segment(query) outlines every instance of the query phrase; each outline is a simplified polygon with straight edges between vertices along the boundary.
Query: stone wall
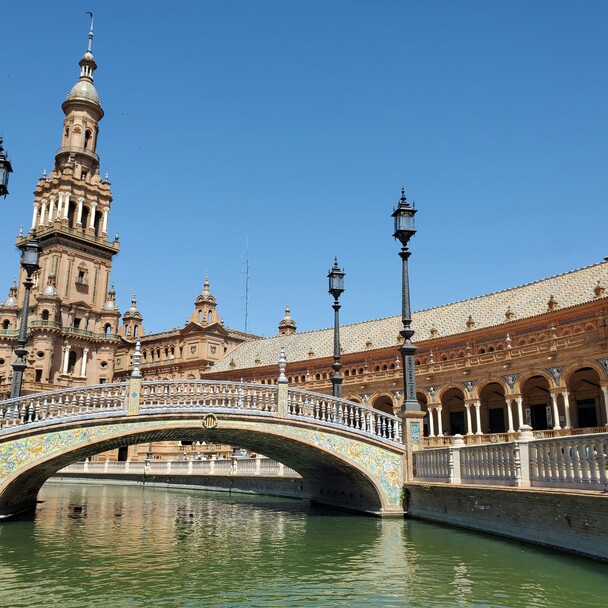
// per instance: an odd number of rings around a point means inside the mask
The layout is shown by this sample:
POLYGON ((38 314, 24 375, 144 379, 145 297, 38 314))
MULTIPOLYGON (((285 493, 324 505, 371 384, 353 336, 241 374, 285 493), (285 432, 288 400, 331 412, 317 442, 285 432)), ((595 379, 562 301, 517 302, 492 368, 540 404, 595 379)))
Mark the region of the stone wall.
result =
POLYGON ((456 486, 445 484, 409 483, 405 485, 406 510, 409 517, 462 527, 574 553, 608 562, 608 493, 584 492, 540 491, 528 489, 483 488, 476 486, 456 486))

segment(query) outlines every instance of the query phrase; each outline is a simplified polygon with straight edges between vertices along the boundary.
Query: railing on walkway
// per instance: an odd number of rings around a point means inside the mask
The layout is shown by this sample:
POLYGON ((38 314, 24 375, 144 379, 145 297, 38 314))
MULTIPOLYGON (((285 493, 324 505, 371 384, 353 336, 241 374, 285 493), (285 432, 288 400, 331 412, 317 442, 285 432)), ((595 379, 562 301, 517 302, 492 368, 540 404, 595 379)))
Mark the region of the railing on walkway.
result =
MULTIPOLYGON (((350 432, 385 442, 402 445, 403 441, 402 423, 396 416, 376 410, 371 407, 326 395, 286 387, 280 398, 278 385, 259 385, 251 383, 192 379, 194 380, 142 381, 139 395, 138 412, 145 415, 192 412, 208 413, 233 412, 242 415, 259 415, 292 421, 296 420, 350 432)), ((128 395, 132 392, 129 381, 117 383, 58 390, 21 397, 0 402, 0 435, 30 425, 61 421, 79 417, 85 419, 103 415, 127 413, 128 395)))
MULTIPOLYGON (((591 427, 579 428, 534 430, 533 433, 535 439, 542 439, 599 433, 608 433, 608 426, 591 427)), ((514 441, 518 438, 518 432, 513 432, 478 434, 468 434, 461 437, 466 445, 474 445, 509 442, 514 441)), ((430 448, 441 447, 451 445, 454 436, 446 435, 440 435, 436 436, 428 436, 423 438, 422 443, 424 448, 430 448)))
POLYGON ((301 477, 297 472, 281 463, 271 459, 263 458, 241 458, 197 460, 181 460, 165 461, 151 460, 132 462, 128 460, 119 462, 101 461, 92 462, 88 461, 75 463, 60 470, 57 474, 67 473, 74 474, 82 473, 97 474, 168 475, 214 475, 225 476, 232 475, 236 476, 295 477, 301 477))
POLYGON ((535 439, 531 427, 523 427, 516 441, 506 443, 466 446, 459 435, 455 435, 453 444, 447 448, 426 449, 414 453, 414 479, 418 481, 524 487, 565 488, 608 491, 608 435, 603 433, 544 439, 535 439))

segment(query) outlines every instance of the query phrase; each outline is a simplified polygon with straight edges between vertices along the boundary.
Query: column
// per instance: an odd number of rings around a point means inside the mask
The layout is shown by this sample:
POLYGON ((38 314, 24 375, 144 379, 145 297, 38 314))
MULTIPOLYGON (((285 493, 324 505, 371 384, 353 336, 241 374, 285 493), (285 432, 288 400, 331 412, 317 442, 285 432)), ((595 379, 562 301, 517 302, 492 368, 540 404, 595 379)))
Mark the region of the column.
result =
POLYGON ((608 386, 602 384, 601 387, 602 392, 604 400, 604 408, 605 420, 606 420, 605 424, 608 428, 608 386))
POLYGON ((92 231, 94 228, 95 216, 96 208, 96 204, 94 201, 91 206, 91 208, 89 220, 89 227, 92 231))
POLYGON ((562 394, 564 402, 565 416, 565 427, 563 428, 570 429, 571 427, 570 404, 569 399, 569 395, 568 391, 564 391, 562 394))
POLYGON ((41 205, 38 225, 44 225, 46 210, 46 202, 47 201, 43 200, 41 205))
POLYGON ((81 371, 80 376, 85 377, 86 376, 87 360, 89 350, 88 346, 83 348, 83 353, 81 363, 81 371))
POLYGON ((553 430, 560 430, 561 428, 559 417, 559 413, 557 401, 557 393, 551 393, 551 397, 553 410, 553 415, 554 421, 553 430))
POLYGON ((442 416, 442 408, 443 407, 439 406, 436 409, 437 413, 438 431, 438 435, 442 436, 443 435, 442 416))
POLYGON ((476 432, 477 436, 482 434, 480 412, 481 404, 479 401, 475 401, 477 402, 474 402, 476 417, 476 432))
POLYGON ((32 218, 32 224, 31 228, 34 229, 36 228, 36 221, 37 219, 39 206, 38 203, 34 203, 33 213, 32 218))
POLYGON ((467 429, 466 434, 469 435, 473 434, 472 431, 471 413, 470 410, 471 404, 465 402, 466 413, 467 429))
POLYGON ((434 429, 433 410, 434 409, 429 406, 427 406, 428 419, 429 427, 429 436, 434 438, 435 434, 434 429))
POLYGON ((110 211, 106 208, 103 213, 102 233, 103 234, 107 234, 107 233, 108 211, 110 211))
POLYGON ((71 193, 68 192, 64 193, 63 206, 63 219, 68 220, 69 205, 70 199, 70 194, 71 193))
POLYGON ((76 225, 81 227, 82 223, 82 215, 84 199, 80 198, 78 202, 77 216, 77 220, 76 225))
POLYGON ((69 359, 70 349, 70 344, 66 342, 63 346, 63 355, 62 370, 62 374, 67 374, 68 372, 69 359))
POLYGON ((54 218, 55 206, 55 197, 51 195, 48 213, 48 222, 49 224, 53 222, 54 218))
POLYGON ((516 400, 518 411, 518 430, 521 430, 522 427, 525 423, 523 417, 523 398, 521 397, 517 397, 516 400))
POLYGON ((508 419, 508 432, 514 432, 513 416, 512 405, 512 400, 507 398, 506 403, 508 419))
POLYGON ((57 206, 56 215, 56 219, 59 220, 61 219, 62 211, 63 193, 59 193, 58 196, 57 206))

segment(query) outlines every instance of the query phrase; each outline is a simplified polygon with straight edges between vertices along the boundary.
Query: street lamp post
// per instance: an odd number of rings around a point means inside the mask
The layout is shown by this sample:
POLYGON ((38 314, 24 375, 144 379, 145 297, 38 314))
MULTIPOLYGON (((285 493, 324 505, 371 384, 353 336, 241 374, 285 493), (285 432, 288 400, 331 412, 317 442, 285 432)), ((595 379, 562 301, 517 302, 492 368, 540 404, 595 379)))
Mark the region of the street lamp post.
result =
POLYGON ((9 173, 13 172, 13 170, 10 162, 7 158, 2 147, 3 140, 0 136, 0 196, 4 196, 5 198, 8 193, 8 187, 9 173))
POLYGON ((17 346, 14 350, 17 359, 12 363, 13 373, 13 379, 11 391, 11 398, 19 397, 21 394, 21 389, 24 371, 27 366, 24 358, 27 353, 25 346, 27 342, 27 323, 28 319, 30 290, 33 285, 32 275, 40 268, 38 262, 40 251, 40 245, 38 240, 31 236, 28 240, 18 246, 22 250, 21 265, 26 273, 26 278, 23 283, 25 288, 18 341, 17 346))
POLYGON ((342 387, 343 377, 340 373, 342 366, 340 362, 339 314, 340 307, 339 298, 344 290, 344 271, 338 265, 336 256, 333 266, 328 275, 329 283, 329 292, 334 298, 333 308, 334 312, 334 350, 333 354, 334 362, 332 366, 333 371, 331 375, 332 387, 332 396, 342 398, 342 387))
POLYGON ((410 238, 416 233, 414 219, 416 211, 406 200, 404 188, 402 188, 402 194, 398 205, 392 214, 394 221, 394 237, 403 244, 399 254, 402 260, 402 317, 403 329, 399 332, 403 338, 403 342, 400 348, 403 364, 404 397, 401 410, 407 412, 420 412, 420 406, 416 396, 414 358, 416 347, 411 340, 414 332, 411 328, 411 316, 408 267, 408 260, 410 253, 407 246, 410 238))

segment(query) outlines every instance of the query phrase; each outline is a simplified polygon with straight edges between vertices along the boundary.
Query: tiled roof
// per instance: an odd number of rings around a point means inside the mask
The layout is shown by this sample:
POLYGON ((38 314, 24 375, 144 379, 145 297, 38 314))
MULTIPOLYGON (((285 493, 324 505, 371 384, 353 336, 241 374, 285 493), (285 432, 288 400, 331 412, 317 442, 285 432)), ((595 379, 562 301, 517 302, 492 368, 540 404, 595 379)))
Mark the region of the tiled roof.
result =
MULTIPOLYGON (((464 333, 469 329, 480 329, 507 323, 507 309, 513 313, 513 320, 528 318, 547 312, 549 299, 553 296, 557 310, 581 304, 594 299, 596 286, 608 287, 608 260, 596 264, 520 286, 478 297, 419 311, 412 314, 412 326, 415 331, 414 342, 464 333), (470 317, 474 325, 466 327, 470 317), (437 330, 435 337, 431 333, 432 328, 437 330)), ((292 362, 315 358, 331 357, 333 350, 333 327, 285 336, 276 336, 243 343, 214 365, 210 372, 277 364, 281 346, 285 349, 287 360, 292 362)), ((340 326, 340 341, 343 354, 398 345, 399 332, 402 327, 401 316, 395 316, 340 326)))

